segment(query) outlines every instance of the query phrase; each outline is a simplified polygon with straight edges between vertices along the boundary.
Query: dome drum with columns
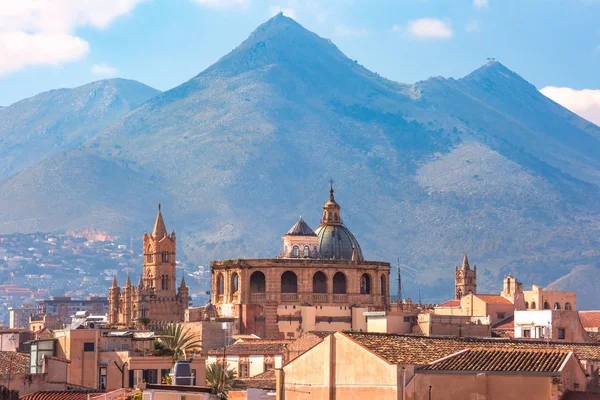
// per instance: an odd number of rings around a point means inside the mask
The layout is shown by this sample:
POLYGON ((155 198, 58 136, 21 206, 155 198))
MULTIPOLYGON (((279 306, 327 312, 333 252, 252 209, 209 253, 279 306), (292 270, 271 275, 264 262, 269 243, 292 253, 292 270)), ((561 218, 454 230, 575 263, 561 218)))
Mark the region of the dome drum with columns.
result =
POLYGON ((237 259, 211 262, 212 282, 212 301, 221 317, 237 318, 241 333, 254 334, 264 338, 297 337, 303 329, 322 330, 331 330, 333 325, 326 325, 325 321, 338 321, 337 329, 366 329, 355 325, 364 319, 358 310, 386 310, 389 304, 389 263, 365 260, 358 240, 343 223, 339 204, 335 201, 333 188, 331 186, 328 200, 322 208, 323 214, 319 226, 314 232, 301 216, 283 237, 282 251, 276 258, 264 259, 237 259))
POLYGON ((117 285, 116 276, 109 290, 109 323, 115 325, 129 326, 143 324, 142 321, 149 320, 156 326, 169 322, 183 321, 184 310, 188 308, 189 302, 189 291, 183 277, 178 289, 176 279, 176 236, 174 231, 169 235, 166 230, 159 203, 158 212, 152 233, 149 235, 145 232, 143 236, 143 268, 136 286, 132 285, 129 275, 125 285, 122 289, 117 285))

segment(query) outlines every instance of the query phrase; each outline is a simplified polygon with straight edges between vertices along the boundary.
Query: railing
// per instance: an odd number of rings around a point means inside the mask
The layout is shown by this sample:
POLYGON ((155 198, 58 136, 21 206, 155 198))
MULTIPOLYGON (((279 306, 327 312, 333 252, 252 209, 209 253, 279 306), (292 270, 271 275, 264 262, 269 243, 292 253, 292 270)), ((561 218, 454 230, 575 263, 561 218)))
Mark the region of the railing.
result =
POLYGON ((251 293, 250 296, 250 302, 255 303, 260 302, 264 302, 266 299, 266 293, 251 293))
POLYGON ((328 297, 327 293, 313 293, 313 302, 328 302, 328 297))
POLYGON ((359 296, 359 300, 361 304, 369 304, 373 303, 372 296, 369 294, 360 294, 359 296))
POLYGON ((333 294, 333 302, 336 303, 342 303, 347 302, 347 295, 345 294, 333 294))
POLYGON ((282 302, 294 302, 298 301, 298 294, 296 293, 281 293, 281 297, 280 298, 282 302))

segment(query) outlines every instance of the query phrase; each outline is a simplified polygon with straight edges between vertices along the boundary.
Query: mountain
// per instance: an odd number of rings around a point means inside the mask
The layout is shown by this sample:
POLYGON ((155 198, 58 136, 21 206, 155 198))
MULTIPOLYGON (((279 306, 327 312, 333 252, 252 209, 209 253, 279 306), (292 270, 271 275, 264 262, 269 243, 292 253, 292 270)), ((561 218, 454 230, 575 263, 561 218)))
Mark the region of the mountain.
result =
POLYGON ((1 109, 0 116, 0 179, 17 172, 28 166, 32 165, 49 156, 71 148, 87 140, 130 111, 161 92, 136 81, 121 79, 109 79, 95 82, 75 88, 52 90, 18 102, 1 109))
POLYGON ((343 219, 360 242, 366 259, 392 261, 398 257, 413 268, 403 279, 405 292, 416 298, 419 288, 424 298, 433 301, 452 296, 453 268, 465 252, 478 266, 480 291, 500 291, 503 274, 514 273, 526 284, 548 285, 580 265, 596 263, 600 221, 596 212, 600 205, 600 128, 584 120, 543 96, 534 86, 498 62, 490 62, 460 80, 436 77, 410 85, 388 81, 345 56, 333 43, 310 32, 291 19, 278 15, 259 27, 246 41, 206 70, 177 87, 153 97, 76 148, 37 163, 0 184, 0 233, 92 228, 138 237, 152 226, 156 203, 161 200, 168 229, 176 229, 182 251, 192 262, 203 263, 216 258, 273 256, 280 252, 281 236, 301 215, 315 229, 329 189, 327 181, 332 176, 343 219))

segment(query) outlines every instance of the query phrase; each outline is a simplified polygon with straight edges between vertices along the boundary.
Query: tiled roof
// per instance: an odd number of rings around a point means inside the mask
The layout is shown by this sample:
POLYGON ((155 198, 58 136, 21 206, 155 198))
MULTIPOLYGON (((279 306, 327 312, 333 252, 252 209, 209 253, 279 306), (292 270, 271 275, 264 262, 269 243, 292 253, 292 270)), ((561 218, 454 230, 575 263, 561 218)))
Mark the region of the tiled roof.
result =
POLYGON ((478 348, 495 348, 521 350, 534 349, 552 349, 573 351, 579 360, 600 360, 600 343, 576 343, 535 341, 514 339, 494 338, 469 338, 447 337, 434 337, 377 333, 353 332, 342 332, 348 337, 392 364, 401 364, 424 365, 462 350, 478 348))
POLYGON ((87 400, 89 394, 96 393, 91 391, 41 391, 27 395, 21 398, 21 400, 87 400))
POLYGON ((244 378, 236 379, 233 384, 235 389, 240 389, 255 388, 272 390, 276 390, 276 384, 275 373, 274 369, 270 369, 263 373, 249 378, 244 378))
POLYGON ((563 398, 563 400, 600 400, 600 393, 589 392, 569 391, 568 391, 563 398))
MULTIPOLYGON (((255 339, 249 339, 251 340, 243 339, 245 340, 240 340, 226 347, 225 351, 227 355, 244 354, 252 355, 253 354, 283 354, 287 345, 293 342, 293 340, 277 340, 255 339)), ((223 355, 223 348, 208 351, 210 355, 223 355)))
POLYGON ((509 300, 498 294, 476 294, 475 297, 477 297, 489 304, 505 304, 509 305, 513 303, 509 300))
POLYGON ((315 232, 308 226, 301 216, 294 226, 287 232, 285 236, 316 236, 315 232))
POLYGON ((29 368, 30 358, 29 354, 22 353, 9 351, 0 351, 0 375, 8 374, 9 368, 12 374, 23 374, 29 372, 29 368))
POLYGON ((460 307, 461 305, 461 304, 460 300, 449 300, 437 306, 438 307, 460 307))
POLYGON ((513 315, 499 321, 491 327, 494 329, 514 329, 514 315, 513 315))
POLYGON ((561 366, 571 352, 562 350, 520 350, 498 349, 476 349, 472 350, 465 350, 432 363, 419 369, 425 371, 447 371, 518 372, 559 373, 561 366))
POLYGON ((594 310, 592 311, 579 311, 579 317, 584 328, 600 328, 600 311, 594 310))
POLYGON ((309 331, 308 334, 310 334, 314 335, 323 339, 328 336, 336 332, 334 331, 309 331))

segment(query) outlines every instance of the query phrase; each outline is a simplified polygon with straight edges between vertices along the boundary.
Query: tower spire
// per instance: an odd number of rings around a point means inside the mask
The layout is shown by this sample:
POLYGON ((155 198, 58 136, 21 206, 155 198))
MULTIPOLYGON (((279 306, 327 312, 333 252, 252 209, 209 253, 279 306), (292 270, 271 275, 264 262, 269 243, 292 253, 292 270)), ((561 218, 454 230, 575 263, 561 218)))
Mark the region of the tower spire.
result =
POLYGON ((165 234, 166 236, 167 232, 162 215, 161 210, 161 205, 159 202, 158 207, 158 211, 157 215, 152 234, 155 238, 162 238, 165 234))
POLYGON ((469 270, 470 268, 468 258, 466 254, 465 253, 462 264, 462 269, 465 270, 469 270))
POLYGON ((111 286, 112 288, 116 288, 118 287, 117 284, 116 276, 114 273, 113 278, 112 284, 111 286))
POLYGON ((183 288, 187 288, 185 281, 185 277, 183 275, 182 277, 181 283, 180 287, 183 288))
POLYGON ((330 187, 330 195, 328 200, 323 207, 323 215, 321 223, 329 225, 341 225, 342 223, 340 215, 340 208, 339 204, 335 200, 334 196, 333 183, 334 183, 333 179, 329 179, 330 187))

